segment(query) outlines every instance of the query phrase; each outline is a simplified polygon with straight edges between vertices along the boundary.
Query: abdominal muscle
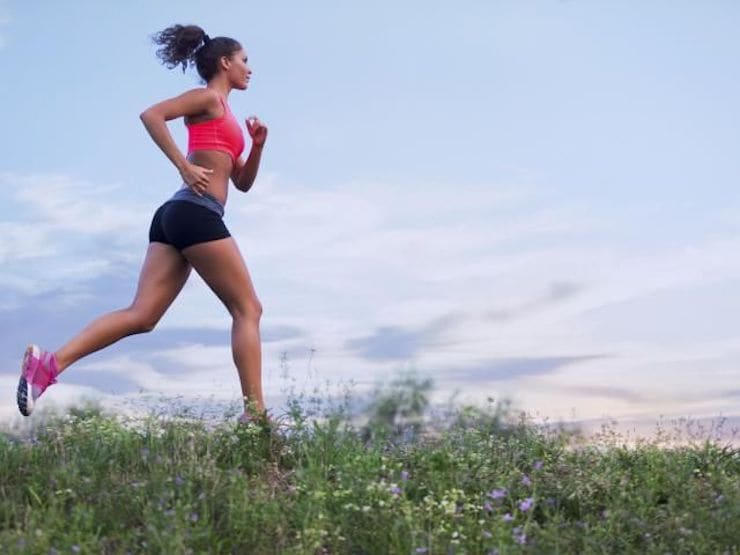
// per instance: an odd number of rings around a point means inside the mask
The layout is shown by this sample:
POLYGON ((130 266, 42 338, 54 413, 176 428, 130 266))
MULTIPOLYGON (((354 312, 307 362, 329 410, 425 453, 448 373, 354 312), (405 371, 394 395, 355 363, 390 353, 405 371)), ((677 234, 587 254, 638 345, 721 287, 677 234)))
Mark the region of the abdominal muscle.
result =
MULTIPOLYGON (((207 193, 217 199, 222 205, 226 204, 228 193, 228 185, 233 166, 231 157, 225 152, 213 150, 198 150, 191 153, 187 156, 187 160, 191 163, 213 171, 209 176, 209 183, 207 189, 207 193)), ((182 187, 188 187, 184 183, 182 187)))

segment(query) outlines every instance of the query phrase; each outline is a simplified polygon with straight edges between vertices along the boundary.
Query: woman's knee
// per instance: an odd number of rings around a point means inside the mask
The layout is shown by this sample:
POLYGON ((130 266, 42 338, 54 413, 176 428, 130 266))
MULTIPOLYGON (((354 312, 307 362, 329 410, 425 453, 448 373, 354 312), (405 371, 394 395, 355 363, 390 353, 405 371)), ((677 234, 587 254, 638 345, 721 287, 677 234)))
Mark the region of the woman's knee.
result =
POLYGON ((258 298, 254 297, 250 297, 241 300, 233 304, 234 305, 228 308, 233 318, 246 318, 254 320, 258 320, 261 318, 263 311, 262 305, 258 298))
POLYGON ((132 332, 136 334, 141 333, 148 333, 154 330, 161 316, 145 309, 134 306, 127 308, 130 318, 130 325, 132 332))

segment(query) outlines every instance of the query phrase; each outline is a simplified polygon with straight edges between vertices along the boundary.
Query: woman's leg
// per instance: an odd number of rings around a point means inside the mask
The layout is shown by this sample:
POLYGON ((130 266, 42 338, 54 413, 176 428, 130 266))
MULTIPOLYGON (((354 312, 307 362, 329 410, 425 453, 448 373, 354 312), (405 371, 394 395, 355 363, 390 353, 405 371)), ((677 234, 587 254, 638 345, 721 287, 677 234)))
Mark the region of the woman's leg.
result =
POLYGON ((127 308, 111 312, 96 319, 55 353, 60 373, 67 367, 84 356, 99 350, 129 335, 151 331, 164 313, 178 295, 188 278, 191 268, 188 262, 177 249, 170 245, 157 242, 150 242, 141 271, 136 295, 131 305, 127 308))
POLYGON ((235 241, 232 237, 200 243, 183 249, 183 254, 199 274, 225 305, 233 318, 232 333, 232 347, 233 359, 239 374, 245 405, 249 402, 254 402, 258 411, 264 412, 265 408, 261 382, 261 346, 259 330, 259 323, 262 312, 262 308, 255 291, 249 273, 235 241))

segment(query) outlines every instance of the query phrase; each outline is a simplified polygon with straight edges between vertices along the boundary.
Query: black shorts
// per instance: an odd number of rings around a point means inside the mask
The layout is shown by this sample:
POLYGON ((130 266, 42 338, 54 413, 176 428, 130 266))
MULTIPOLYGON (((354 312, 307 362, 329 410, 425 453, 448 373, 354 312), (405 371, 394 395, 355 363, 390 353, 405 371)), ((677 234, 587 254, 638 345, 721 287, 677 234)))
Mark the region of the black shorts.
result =
POLYGON ((166 202, 158 208, 153 217, 149 233, 149 241, 169 244, 180 250, 198 243, 226 238, 231 236, 220 215, 207 207, 185 200, 171 200, 166 202))

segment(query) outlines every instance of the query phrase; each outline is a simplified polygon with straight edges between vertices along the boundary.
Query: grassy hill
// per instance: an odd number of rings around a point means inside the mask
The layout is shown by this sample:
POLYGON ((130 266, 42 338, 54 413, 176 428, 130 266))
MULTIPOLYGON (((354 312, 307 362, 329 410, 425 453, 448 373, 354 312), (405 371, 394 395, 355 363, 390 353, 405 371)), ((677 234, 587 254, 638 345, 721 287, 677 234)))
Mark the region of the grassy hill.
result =
POLYGON ((404 381, 377 395, 360 425, 342 406, 310 413, 295 401, 279 423, 240 425, 225 421, 213 426, 197 419, 149 417, 134 425, 95 409, 79 409, 47 419, 30 438, 0 438, 0 553, 324 553, 381 554, 516 553, 737 553, 740 545, 740 452, 732 446, 706 441, 669 449, 647 441, 627 446, 613 433, 599 440, 577 441, 573 434, 534 425, 512 415, 507 405, 490 404, 486 409, 462 406, 435 420, 426 418, 428 382, 404 381))

